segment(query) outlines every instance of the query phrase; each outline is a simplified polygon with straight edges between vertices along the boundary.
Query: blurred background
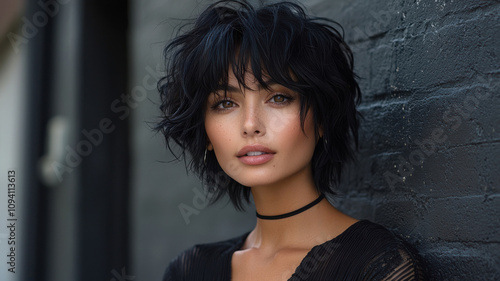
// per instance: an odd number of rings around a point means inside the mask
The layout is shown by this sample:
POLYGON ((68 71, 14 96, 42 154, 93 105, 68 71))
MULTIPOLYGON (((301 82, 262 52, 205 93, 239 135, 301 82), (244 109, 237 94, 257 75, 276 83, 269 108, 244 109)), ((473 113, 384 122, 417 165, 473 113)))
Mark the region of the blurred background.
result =
MULTIPOLYGON (((0 280, 159 280, 169 261, 183 250, 195 244, 227 239, 251 230, 255 222, 254 210, 251 205, 246 212, 236 212, 227 200, 211 207, 206 206, 200 181, 186 172, 183 161, 177 162, 166 149, 162 136, 152 133, 151 126, 159 114, 156 83, 163 73, 162 50, 184 19, 195 17, 212 1, 192 0, 132 0, 128 1, 64 0, 2 0, 0 4, 0 267, 0 280)), ((500 150, 499 47, 499 5, 497 1, 400 0, 388 1, 309 0, 301 1, 313 14, 336 20, 344 26, 347 40, 353 50, 364 98, 360 108, 366 118, 361 129, 360 163, 348 167, 337 198, 328 198, 338 208, 359 219, 369 219, 384 225, 415 245, 428 263, 434 280, 500 280, 500 203, 499 190, 500 150)))
POLYGON ((251 229, 254 215, 238 213, 224 203, 207 209, 199 180, 187 174, 183 162, 171 162, 175 159, 166 151, 162 137, 151 132, 151 125, 159 114, 156 84, 163 71, 162 50, 181 18, 193 16, 207 5, 201 1, 3 1, 1 5, 0 101, 1 111, 1 172, 4 176, 0 196, 2 226, 0 230, 0 280, 160 280, 167 263, 181 251, 195 243, 207 242, 240 234, 251 229), (15 171, 15 242, 15 263, 8 265, 11 232, 7 227, 9 194, 7 188, 8 173, 15 171), (183 216, 182 210, 194 212, 183 216))

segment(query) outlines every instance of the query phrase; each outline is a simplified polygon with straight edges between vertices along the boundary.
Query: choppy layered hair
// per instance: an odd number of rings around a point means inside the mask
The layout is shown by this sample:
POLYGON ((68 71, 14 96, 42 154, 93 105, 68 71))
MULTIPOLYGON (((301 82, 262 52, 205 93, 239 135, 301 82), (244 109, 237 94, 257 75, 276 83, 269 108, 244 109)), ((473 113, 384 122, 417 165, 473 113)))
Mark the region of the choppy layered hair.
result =
POLYGON ((320 126, 323 130, 323 135, 315 149, 312 160, 313 177, 319 192, 335 194, 335 187, 340 181, 342 168, 347 161, 353 158, 353 154, 358 147, 358 131, 360 115, 355 106, 361 101, 360 89, 355 79, 352 53, 338 29, 340 25, 329 19, 308 16, 300 5, 290 2, 281 2, 254 7, 248 1, 219 1, 209 6, 190 26, 186 27, 165 47, 166 73, 158 83, 161 100, 161 118, 154 128, 164 135, 167 147, 172 151, 171 140, 181 147, 181 152, 176 154, 177 159, 186 159, 186 151, 191 155, 190 160, 185 162, 187 167, 199 175, 211 195, 212 204, 227 194, 237 210, 244 210, 244 201, 249 202, 250 188, 238 183, 222 171, 213 151, 206 151, 208 140, 204 125, 205 106, 209 95, 222 87, 227 87, 229 73, 232 69, 241 87, 247 88, 244 77, 248 70, 263 87, 269 89, 269 79, 299 93, 301 122, 302 129, 307 111, 312 109, 316 135, 318 137, 320 126))

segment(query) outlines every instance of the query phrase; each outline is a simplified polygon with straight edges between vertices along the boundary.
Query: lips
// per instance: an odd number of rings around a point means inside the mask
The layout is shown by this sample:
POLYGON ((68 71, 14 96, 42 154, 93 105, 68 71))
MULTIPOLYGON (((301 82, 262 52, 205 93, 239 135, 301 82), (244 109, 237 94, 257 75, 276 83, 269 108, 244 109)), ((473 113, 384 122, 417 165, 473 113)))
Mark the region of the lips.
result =
POLYGON ((250 156, 258 156, 264 154, 273 154, 277 153, 264 146, 260 145, 249 145, 244 147, 238 152, 237 157, 250 156))
POLYGON ((244 147, 238 152, 237 156, 240 161, 245 164, 250 165, 258 165, 263 164, 271 160, 274 156, 275 152, 264 146, 260 145, 250 145, 244 147))

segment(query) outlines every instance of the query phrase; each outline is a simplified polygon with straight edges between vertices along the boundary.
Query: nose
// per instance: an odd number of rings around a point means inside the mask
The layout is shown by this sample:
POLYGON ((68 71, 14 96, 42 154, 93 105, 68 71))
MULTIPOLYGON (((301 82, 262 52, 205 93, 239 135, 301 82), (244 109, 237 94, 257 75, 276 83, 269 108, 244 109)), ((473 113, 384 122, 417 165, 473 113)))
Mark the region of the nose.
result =
POLYGON ((245 137, 261 136, 265 135, 265 126, 264 121, 265 117, 264 114, 258 105, 254 104, 245 107, 243 111, 242 131, 242 135, 245 137))

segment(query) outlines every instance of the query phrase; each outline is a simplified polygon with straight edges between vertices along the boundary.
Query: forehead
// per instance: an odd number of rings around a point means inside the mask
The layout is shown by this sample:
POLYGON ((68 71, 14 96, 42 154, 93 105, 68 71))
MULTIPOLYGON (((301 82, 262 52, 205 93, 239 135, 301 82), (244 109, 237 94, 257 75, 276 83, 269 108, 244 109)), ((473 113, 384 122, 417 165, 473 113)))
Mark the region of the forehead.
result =
MULTIPOLYGON (((242 77, 239 77, 241 81, 241 79, 242 79, 245 85, 251 85, 259 82, 258 81, 258 80, 254 75, 251 69, 247 69, 242 77)), ((239 84, 241 84, 238 78, 234 72, 232 68, 231 67, 228 73, 228 85, 236 86, 239 84)))
POLYGON ((217 91, 226 91, 230 92, 235 91, 240 91, 244 89, 255 91, 265 88, 268 89, 273 86, 277 84, 275 80, 270 77, 265 70, 261 70, 261 75, 260 79, 254 75, 252 70, 250 66, 248 66, 245 71, 236 75, 231 67, 227 75, 227 82, 222 81, 218 84, 217 91))

